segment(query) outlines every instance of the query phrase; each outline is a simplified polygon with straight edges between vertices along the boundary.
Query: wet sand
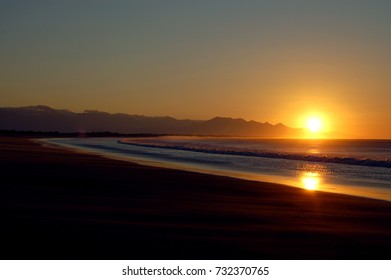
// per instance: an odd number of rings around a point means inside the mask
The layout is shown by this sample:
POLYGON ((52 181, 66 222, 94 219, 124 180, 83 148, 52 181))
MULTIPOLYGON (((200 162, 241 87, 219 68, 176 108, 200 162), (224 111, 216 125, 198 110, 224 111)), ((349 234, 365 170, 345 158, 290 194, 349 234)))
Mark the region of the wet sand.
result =
POLYGON ((169 169, 149 167, 61 149, 45 147, 26 138, 20 137, 0 137, 1 196, 0 213, 2 246, 0 251, 1 259, 391 259, 391 202, 335 194, 310 191, 276 184, 257 182, 169 169))

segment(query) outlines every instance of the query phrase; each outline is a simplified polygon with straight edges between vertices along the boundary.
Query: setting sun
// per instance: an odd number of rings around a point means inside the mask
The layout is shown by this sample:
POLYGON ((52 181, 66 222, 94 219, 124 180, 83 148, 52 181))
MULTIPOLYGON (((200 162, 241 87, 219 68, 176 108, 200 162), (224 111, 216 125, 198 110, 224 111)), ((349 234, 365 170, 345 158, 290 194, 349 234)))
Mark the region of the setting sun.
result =
POLYGON ((309 118, 307 122, 307 128, 312 132, 318 132, 320 131, 322 127, 322 123, 320 119, 315 117, 311 117, 313 118, 309 118))

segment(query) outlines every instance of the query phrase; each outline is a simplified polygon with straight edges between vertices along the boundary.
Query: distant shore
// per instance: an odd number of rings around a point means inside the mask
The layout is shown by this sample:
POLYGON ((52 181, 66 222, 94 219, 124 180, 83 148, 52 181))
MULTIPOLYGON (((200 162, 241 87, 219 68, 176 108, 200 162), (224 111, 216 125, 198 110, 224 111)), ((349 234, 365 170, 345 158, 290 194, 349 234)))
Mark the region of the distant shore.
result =
POLYGON ((36 138, 64 138, 87 137, 93 138, 106 137, 133 137, 131 138, 140 137, 155 137, 164 136, 168 134, 157 134, 147 133, 129 134, 117 133, 108 131, 84 132, 69 132, 47 131, 30 131, 8 130, 0 130, 0 137, 13 137, 36 138))
POLYGON ((0 140, 0 161, 2 173, 1 217, 4 245, 1 251, 1 259, 391 259, 390 225, 391 215, 391 202, 382 201, 329 193, 313 192, 276 184, 257 182, 169 169, 144 166, 56 148, 44 147, 26 137, 2 136, 0 140))

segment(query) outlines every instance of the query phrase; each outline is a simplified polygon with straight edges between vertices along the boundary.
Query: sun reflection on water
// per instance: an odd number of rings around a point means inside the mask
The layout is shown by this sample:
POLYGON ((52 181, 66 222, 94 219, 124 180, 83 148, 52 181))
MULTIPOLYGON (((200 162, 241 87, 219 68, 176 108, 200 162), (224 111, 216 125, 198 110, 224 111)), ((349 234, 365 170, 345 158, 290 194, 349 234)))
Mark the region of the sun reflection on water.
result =
POLYGON ((320 154, 320 150, 319 152, 318 148, 314 147, 312 147, 308 149, 307 152, 309 154, 316 154, 314 155, 320 154))
POLYGON ((305 172, 301 177, 301 181, 304 188, 308 190, 317 190, 319 186, 320 180, 320 178, 319 173, 315 172, 305 172))

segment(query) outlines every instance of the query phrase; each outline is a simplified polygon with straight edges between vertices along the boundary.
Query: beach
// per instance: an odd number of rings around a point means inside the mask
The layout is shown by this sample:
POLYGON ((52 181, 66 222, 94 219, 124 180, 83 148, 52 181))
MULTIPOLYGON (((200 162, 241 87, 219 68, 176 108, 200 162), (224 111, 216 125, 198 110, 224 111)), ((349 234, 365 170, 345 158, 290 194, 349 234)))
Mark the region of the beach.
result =
POLYGON ((391 259, 391 202, 302 189, 276 184, 259 182, 171 169, 145 166, 65 149, 43 146, 32 139, 20 137, 1 137, 0 141, 1 187, 1 201, 2 241, 1 259, 391 259))

